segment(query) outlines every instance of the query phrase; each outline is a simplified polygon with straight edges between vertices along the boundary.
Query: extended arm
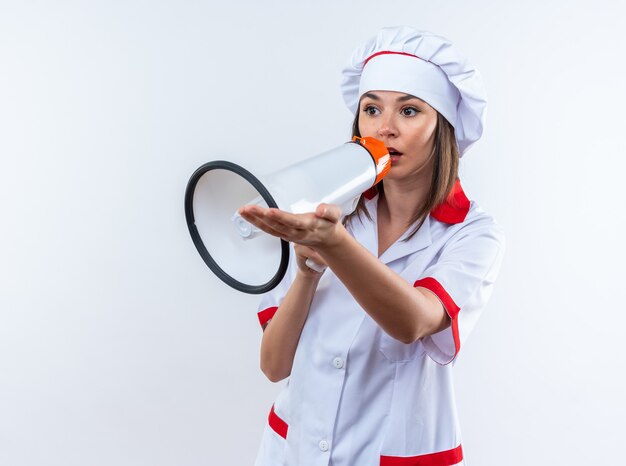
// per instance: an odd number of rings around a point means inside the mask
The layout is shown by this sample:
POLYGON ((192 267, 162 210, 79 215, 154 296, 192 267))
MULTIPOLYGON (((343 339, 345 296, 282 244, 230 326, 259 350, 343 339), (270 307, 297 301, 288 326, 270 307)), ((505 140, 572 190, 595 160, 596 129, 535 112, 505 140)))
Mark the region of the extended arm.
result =
POLYGON ((441 331, 449 325, 450 321, 440 301, 433 292, 425 288, 415 288, 361 245, 341 226, 336 242, 315 248, 361 306, 378 324, 390 336, 405 343, 411 343, 425 336, 441 331))
POLYGON ((449 325, 450 320, 438 298, 430 291, 424 288, 414 288, 351 237, 339 221, 340 211, 336 205, 320 205, 315 214, 293 214, 275 209, 264 209, 257 206, 247 206, 240 211, 242 216, 268 233, 292 242, 309 246, 315 249, 347 288, 361 306, 378 324, 388 334, 399 341, 410 343, 444 329, 449 325))

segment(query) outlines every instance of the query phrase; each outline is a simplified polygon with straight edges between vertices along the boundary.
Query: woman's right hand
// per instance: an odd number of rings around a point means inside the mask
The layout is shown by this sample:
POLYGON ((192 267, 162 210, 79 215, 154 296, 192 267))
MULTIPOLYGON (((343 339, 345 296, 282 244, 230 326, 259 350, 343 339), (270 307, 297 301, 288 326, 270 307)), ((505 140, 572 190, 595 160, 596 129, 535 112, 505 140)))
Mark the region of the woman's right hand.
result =
POLYGON ((294 244, 294 250, 296 254, 296 259, 299 270, 303 276, 314 278, 319 278, 324 272, 319 272, 307 266, 306 263, 307 259, 310 259, 319 265, 327 267, 326 263, 314 249, 300 244, 294 244))

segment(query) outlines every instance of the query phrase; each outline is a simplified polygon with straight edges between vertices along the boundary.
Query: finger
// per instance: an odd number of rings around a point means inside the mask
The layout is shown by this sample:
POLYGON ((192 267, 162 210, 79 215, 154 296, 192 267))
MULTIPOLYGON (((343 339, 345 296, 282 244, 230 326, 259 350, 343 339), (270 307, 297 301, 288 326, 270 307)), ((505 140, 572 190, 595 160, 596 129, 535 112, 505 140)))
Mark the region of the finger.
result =
POLYGON ((321 274, 326 268, 327 267, 323 264, 318 263, 312 259, 307 259, 305 262, 305 266, 319 274, 321 274))
POLYGON ((262 222, 255 223, 255 227, 256 226, 261 230, 266 233, 272 236, 282 239, 286 241, 290 241, 290 239, 286 236, 284 232, 277 230, 274 229, 262 222))
POLYGON ((315 253, 310 256, 310 257, 312 260, 318 264, 325 266, 329 265, 326 262, 319 254, 315 253))
POLYGON ((316 218, 314 214, 292 214, 279 211, 270 210, 263 220, 267 222, 270 226, 278 230, 285 232, 285 234, 290 236, 292 242, 296 242, 310 236, 323 220, 316 218))
POLYGON ((250 205, 248 206, 243 206, 239 211, 240 215, 245 216, 246 214, 255 216, 256 217, 271 225, 277 226, 280 224, 290 228, 296 228, 300 229, 302 227, 302 223, 296 215, 286 212, 276 208, 264 208, 254 205, 250 205))
POLYGON ((267 217, 270 221, 283 225, 287 228, 302 230, 310 228, 312 219, 307 219, 307 214, 294 214, 273 208, 268 210, 267 217))
POLYGON ((277 208, 264 208, 257 205, 247 205, 239 208, 239 214, 243 216, 246 214, 254 215, 271 225, 277 226, 281 224, 288 228, 302 230, 310 228, 314 218, 307 218, 311 214, 295 214, 281 210, 277 208))
POLYGON ((310 258, 319 264, 327 266, 327 264, 324 260, 315 249, 302 245, 295 243, 294 246, 296 254, 302 257, 310 258))
POLYGON ((335 204, 326 204, 322 203, 317 207, 316 212, 316 216, 323 218, 333 223, 337 223, 341 217, 342 212, 340 207, 335 204))
MULTIPOLYGON (((280 213, 276 214, 269 210, 262 219, 267 225, 276 230, 281 231, 285 234, 293 237, 297 237, 301 234, 303 230, 296 228, 293 223, 288 222, 284 222, 280 217, 280 213)), ((296 225, 300 225, 299 223, 296 225)))
MULTIPOLYGON (((256 206, 245 206, 245 208, 240 209, 240 213, 245 219, 254 218, 273 230, 280 232, 280 237, 292 242, 296 242, 301 239, 310 231, 314 229, 319 221, 313 214, 294 214, 275 208, 271 208, 267 209, 256 206)), ((263 226, 255 223, 260 229, 263 226)))
POLYGON ((283 228, 276 228, 262 215, 251 214, 245 211, 240 211, 241 216, 248 222, 252 224, 268 234, 284 239, 288 241, 291 240, 287 237, 289 233, 283 228))
POLYGON ((267 213, 270 209, 269 208, 265 208, 258 205, 253 204, 251 205, 245 205, 241 207, 240 207, 238 211, 241 216, 245 213, 252 215, 262 216, 263 215, 267 213))

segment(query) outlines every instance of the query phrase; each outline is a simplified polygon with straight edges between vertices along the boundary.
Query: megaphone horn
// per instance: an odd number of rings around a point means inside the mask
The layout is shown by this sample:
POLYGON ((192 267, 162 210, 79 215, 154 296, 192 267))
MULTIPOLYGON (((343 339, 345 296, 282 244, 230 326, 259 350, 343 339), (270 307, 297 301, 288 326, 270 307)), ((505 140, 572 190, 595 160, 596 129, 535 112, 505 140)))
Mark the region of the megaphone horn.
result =
POLYGON ((344 216, 353 212, 361 194, 381 180, 390 169, 390 157, 384 143, 374 138, 355 138, 351 141, 333 149, 265 176, 258 178, 242 167, 231 162, 219 160, 204 164, 195 171, 188 182, 185 197, 185 213, 190 235, 200 255, 215 275, 230 286, 240 291, 253 294, 265 293, 278 285, 285 275, 289 261, 289 244, 283 240, 267 234, 244 220, 238 213, 239 206, 257 204, 263 207, 273 207, 293 213, 313 212, 320 203, 340 204, 344 216))

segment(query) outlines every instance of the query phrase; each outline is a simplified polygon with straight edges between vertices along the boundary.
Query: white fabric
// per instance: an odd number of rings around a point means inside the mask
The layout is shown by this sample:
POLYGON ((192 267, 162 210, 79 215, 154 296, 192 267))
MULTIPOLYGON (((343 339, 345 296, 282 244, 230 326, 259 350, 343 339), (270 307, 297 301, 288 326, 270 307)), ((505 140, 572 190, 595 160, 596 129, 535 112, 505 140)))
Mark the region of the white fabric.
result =
MULTIPOLYGON (((458 447, 461 443, 453 392, 452 364, 444 365, 437 362, 447 362, 455 356, 453 336, 450 331, 410 344, 404 344, 387 335, 356 302, 331 269, 327 269, 321 279, 299 341, 290 377, 274 404, 275 413, 289 425, 286 441, 266 425, 255 466, 274 466, 379 466, 381 456, 414 456, 445 451, 458 447), (325 452, 319 445, 326 441, 329 447, 325 452)), ((500 265, 504 246, 504 237, 498 224, 472 201, 467 217, 461 224, 446 224, 429 216, 415 235, 408 242, 397 241, 379 259, 411 284, 430 275, 442 284, 460 309, 458 324, 462 340, 466 339, 487 302, 500 265)), ((350 233, 373 254, 377 254, 376 196, 365 204, 374 221, 354 219, 349 228, 350 233)), ((262 296, 259 310, 280 305, 294 276, 294 264, 280 286, 262 296)))
POLYGON ((377 90, 402 92, 416 96, 425 101, 445 117, 449 121, 453 123, 456 119, 457 107, 460 99, 460 95, 457 89, 447 78, 444 72, 438 67, 419 58, 397 54, 382 54, 371 59, 363 69, 359 85, 359 97, 368 91, 377 90))
POLYGON ((385 28, 354 51, 347 66, 344 68, 341 89, 346 105, 355 114, 362 93, 373 90, 392 90, 409 93, 424 100, 441 113, 454 127, 459 150, 461 157, 482 135, 486 112, 486 95, 480 73, 452 43, 444 37, 410 27, 408 26, 385 28), (375 74, 376 79, 367 78, 368 82, 361 86, 361 81, 364 71, 371 65, 380 69, 375 74), (411 56, 401 55, 380 55, 373 58, 365 65, 368 58, 379 52, 399 52, 417 56, 422 60, 421 66, 415 64, 417 59, 411 56), (456 89, 458 98, 450 90, 446 90, 443 95, 437 95, 436 89, 445 89, 450 85, 456 89), (442 71, 427 73, 423 72, 424 64, 442 71), (410 72, 413 65, 419 68, 416 74, 403 75, 410 72), (398 78, 402 82, 395 88, 398 78), (393 65, 386 69, 385 64, 393 65), (403 78, 396 77, 401 73, 403 78), (450 102, 443 101, 451 98, 450 102))

